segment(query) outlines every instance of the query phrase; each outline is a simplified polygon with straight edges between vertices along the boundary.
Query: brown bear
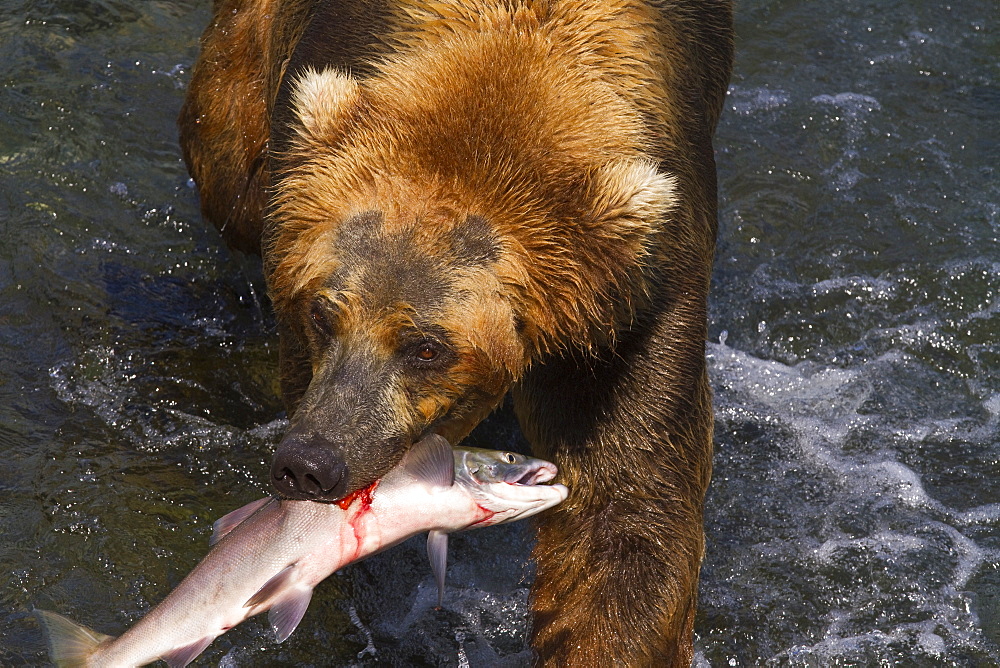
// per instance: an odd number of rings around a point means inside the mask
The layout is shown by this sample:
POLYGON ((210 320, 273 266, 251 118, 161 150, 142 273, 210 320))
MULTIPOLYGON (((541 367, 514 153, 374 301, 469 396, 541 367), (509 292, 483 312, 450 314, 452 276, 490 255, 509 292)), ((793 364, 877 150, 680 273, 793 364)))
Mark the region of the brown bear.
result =
POLYGON ((711 140, 727 87, 732 57, 731 6, 722 0, 217 0, 179 122, 185 159, 200 192, 203 211, 233 248, 261 255, 279 327, 281 384, 291 423, 272 460, 272 483, 285 497, 337 500, 369 486, 397 462, 413 442, 434 431, 456 445, 511 392, 518 421, 536 453, 556 461, 572 496, 539 523, 532 643, 545 665, 690 665, 698 573, 703 552, 702 501, 710 478, 712 418, 705 360, 706 304, 716 231, 716 175, 711 140))

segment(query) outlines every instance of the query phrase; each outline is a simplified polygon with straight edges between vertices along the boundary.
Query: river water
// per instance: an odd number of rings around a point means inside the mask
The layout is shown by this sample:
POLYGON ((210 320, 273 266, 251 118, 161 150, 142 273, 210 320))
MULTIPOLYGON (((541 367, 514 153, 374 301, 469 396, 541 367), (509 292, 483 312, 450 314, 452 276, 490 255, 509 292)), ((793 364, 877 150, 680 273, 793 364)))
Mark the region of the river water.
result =
MULTIPOLYGON (((711 307, 708 352, 717 408, 715 477, 707 503, 707 547, 697 628, 698 666, 1000 666, 1000 371, 1000 48, 995 0, 956 3, 746 0, 737 8, 738 62, 716 144, 720 173, 720 236, 711 307)), ((101 631, 117 634, 163 597, 203 555, 212 520, 262 494, 271 449, 285 427, 276 391, 274 326, 256 264, 228 252, 199 218, 196 196, 180 160, 174 123, 208 11, 206 0, 0 0, 0 454, 0 571, 11 575, 0 583, 0 666, 40 665, 46 653, 32 607, 55 609, 101 631)), ((420 538, 346 570, 322 584, 301 627, 283 646, 272 643, 262 621, 252 620, 217 640, 198 662, 207 666, 526 665, 529 527, 525 523, 455 536, 444 609, 438 610, 420 538)), ((502 411, 472 435, 475 444, 492 448, 523 446, 509 412, 502 411)))

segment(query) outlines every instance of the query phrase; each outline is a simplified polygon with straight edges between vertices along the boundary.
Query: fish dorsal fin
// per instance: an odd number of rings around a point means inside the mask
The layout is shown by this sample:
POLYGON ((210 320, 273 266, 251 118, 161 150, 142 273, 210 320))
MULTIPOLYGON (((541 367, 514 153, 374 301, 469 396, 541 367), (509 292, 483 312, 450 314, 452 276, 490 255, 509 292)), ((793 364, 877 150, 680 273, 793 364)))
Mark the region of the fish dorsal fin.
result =
POLYGON ((412 445, 403 462, 404 468, 418 481, 432 487, 446 488, 451 486, 454 481, 454 458, 453 451, 448 441, 438 434, 432 434, 412 445))
POLYGON ((266 497, 250 503, 225 515, 213 524, 213 533, 209 542, 210 546, 214 546, 218 541, 271 500, 274 497, 266 497))
POLYGON ((427 540, 427 552, 430 563, 436 582, 438 589, 438 607, 442 607, 444 594, 446 573, 448 544, 448 533, 436 530, 432 530, 428 533, 427 540))
POLYGON ((309 587, 300 585, 295 587, 271 607, 268 618, 277 642, 281 643, 291 635, 302 619, 310 603, 313 590, 309 587))
POLYGON ((50 656, 53 662, 60 666, 67 665, 86 665, 89 657, 100 645, 111 637, 91 630, 75 623, 63 616, 56 613, 44 610, 36 609, 35 613, 44 627, 49 644, 50 656))
POLYGON ((174 649, 169 652, 162 655, 161 658, 167 663, 170 668, 182 668, 187 665, 203 652, 206 647, 215 639, 215 636, 210 636, 198 640, 188 645, 174 649))

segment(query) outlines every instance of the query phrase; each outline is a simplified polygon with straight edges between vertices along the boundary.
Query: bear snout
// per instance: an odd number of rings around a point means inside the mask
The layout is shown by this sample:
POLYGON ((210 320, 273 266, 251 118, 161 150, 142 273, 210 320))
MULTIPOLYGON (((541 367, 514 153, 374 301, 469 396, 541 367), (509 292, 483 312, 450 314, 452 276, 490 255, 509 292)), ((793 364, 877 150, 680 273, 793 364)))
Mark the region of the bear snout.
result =
POLYGON ((321 436, 315 435, 310 437, 297 434, 288 434, 279 445, 272 460, 271 473, 271 484, 282 498, 319 501, 336 501, 347 494, 348 468, 340 450, 321 436))

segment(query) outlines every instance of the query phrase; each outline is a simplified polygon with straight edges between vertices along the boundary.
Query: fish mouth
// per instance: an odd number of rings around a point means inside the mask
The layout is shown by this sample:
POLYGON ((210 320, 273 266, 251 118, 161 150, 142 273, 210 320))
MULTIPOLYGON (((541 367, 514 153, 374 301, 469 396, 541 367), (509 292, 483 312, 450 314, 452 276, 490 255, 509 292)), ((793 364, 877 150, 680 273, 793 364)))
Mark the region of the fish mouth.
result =
POLYGON ((556 466, 548 462, 536 460, 519 468, 504 478, 504 482, 514 485, 525 486, 531 486, 540 485, 551 481, 556 477, 558 470, 556 466))

